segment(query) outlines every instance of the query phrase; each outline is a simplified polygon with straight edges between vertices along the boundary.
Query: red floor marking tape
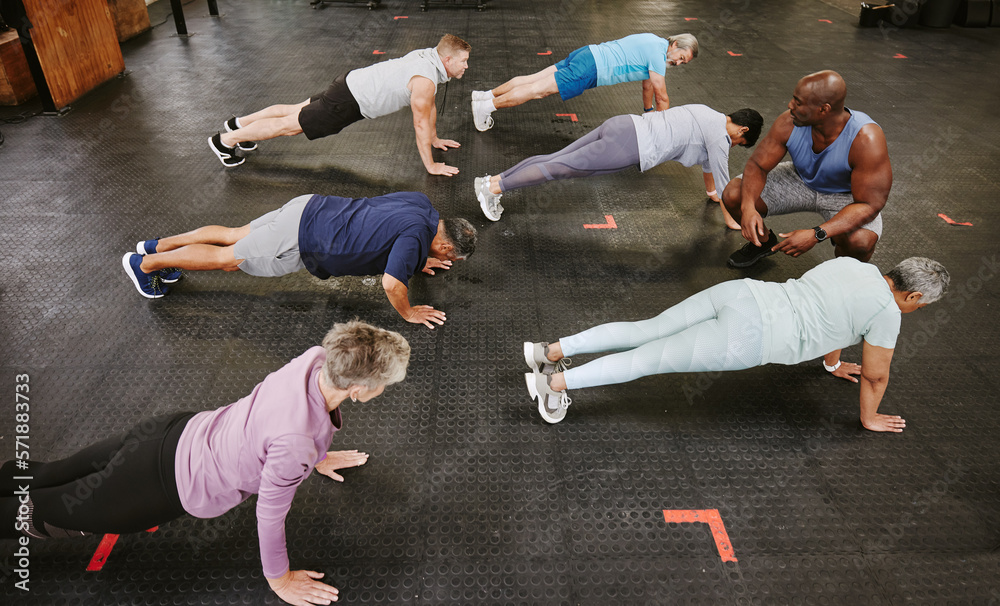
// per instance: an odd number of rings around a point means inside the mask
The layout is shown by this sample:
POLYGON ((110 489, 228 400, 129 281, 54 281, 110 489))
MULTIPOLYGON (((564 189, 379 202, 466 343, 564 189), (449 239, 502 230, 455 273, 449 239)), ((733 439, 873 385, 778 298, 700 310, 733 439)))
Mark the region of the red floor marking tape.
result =
POLYGON ((565 114, 554 114, 558 117, 570 117, 571 121, 573 122, 577 122, 578 120, 577 115, 574 113, 569 113, 565 114))
POLYGON ((378 55, 385 54, 385 52, 377 50, 374 50, 373 53, 374 55, 378 55))
POLYGON ((832 24, 833 23, 831 20, 825 19, 819 19, 818 21, 832 24))
POLYGON ((691 21, 698 20, 698 18, 692 18, 688 17, 690 18, 684 18, 686 22, 687 21, 691 21))
POLYGON ((711 529, 718 552, 723 562, 737 562, 729 537, 717 509, 707 509, 705 510, 663 510, 664 518, 667 523, 707 523, 711 529))
POLYGON ((118 539, 119 535, 115 534, 105 534, 102 539, 86 569, 88 571, 100 571, 107 560, 113 547, 118 539))
POLYGON ((146 530, 146 532, 155 532, 157 529, 158 531, 158 525, 146 530))
POLYGON ((742 56, 742 54, 738 53, 734 53, 731 51, 727 51, 728 54, 733 57, 742 56))
POLYGON ((394 16, 394 20, 404 19, 408 19, 408 16, 394 16))
POLYGON ((605 215, 606 224, 585 224, 582 226, 586 229, 616 229, 617 225, 614 220, 612 215, 605 215))
POLYGON ((900 59, 904 58, 908 58, 908 57, 900 53, 896 53, 893 57, 894 58, 900 59))
POLYGON ((947 223, 951 225, 966 226, 973 226, 973 224, 968 222, 957 222, 952 219, 943 213, 939 213, 938 216, 944 220, 947 223))
POLYGON ((537 53, 537 55, 542 56, 547 56, 552 54, 552 53, 551 49, 550 51, 542 52, 537 53))

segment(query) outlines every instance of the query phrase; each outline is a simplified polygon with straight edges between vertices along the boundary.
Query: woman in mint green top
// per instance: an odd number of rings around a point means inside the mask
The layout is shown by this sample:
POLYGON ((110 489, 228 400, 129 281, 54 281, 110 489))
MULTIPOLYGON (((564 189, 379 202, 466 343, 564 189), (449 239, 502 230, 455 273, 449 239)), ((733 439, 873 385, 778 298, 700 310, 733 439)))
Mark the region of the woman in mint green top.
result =
POLYGON ((565 390, 627 382, 651 374, 739 370, 770 363, 793 364, 823 356, 826 369, 836 376, 858 382, 852 375, 861 376, 861 421, 868 430, 901 432, 906 423, 899 417, 876 413, 885 390, 902 312, 907 314, 942 297, 950 279, 943 265, 923 257, 910 257, 883 276, 876 267, 847 256, 824 262, 798 278, 780 284, 747 279, 725 282, 698 293, 649 320, 604 324, 552 343, 525 343, 525 360, 534 371, 525 375, 529 393, 539 401, 540 414, 551 424, 564 418, 570 400, 565 390), (619 351, 568 371, 560 361, 567 355, 619 351), (864 340, 863 365, 840 362, 840 350, 864 340))

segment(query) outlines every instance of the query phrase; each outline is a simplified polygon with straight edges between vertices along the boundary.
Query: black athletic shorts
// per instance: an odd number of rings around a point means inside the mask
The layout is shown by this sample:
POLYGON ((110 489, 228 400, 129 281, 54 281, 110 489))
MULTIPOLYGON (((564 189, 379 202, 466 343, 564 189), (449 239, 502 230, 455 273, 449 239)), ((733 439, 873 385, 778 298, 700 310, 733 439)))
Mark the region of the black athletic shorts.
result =
POLYGON ((345 127, 364 118, 357 102, 347 85, 345 73, 334 80, 328 88, 323 92, 310 98, 311 102, 300 110, 298 120, 305 136, 310 140, 332 135, 339 133, 345 127))

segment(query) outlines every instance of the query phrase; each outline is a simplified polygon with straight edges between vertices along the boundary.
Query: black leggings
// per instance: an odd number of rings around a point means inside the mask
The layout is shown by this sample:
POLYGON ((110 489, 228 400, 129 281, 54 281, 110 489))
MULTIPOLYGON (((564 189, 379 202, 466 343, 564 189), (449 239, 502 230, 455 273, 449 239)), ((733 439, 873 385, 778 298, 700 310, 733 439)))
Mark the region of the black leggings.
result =
POLYGON ((28 470, 16 469, 16 461, 7 461, 0 469, 0 538, 15 538, 23 534, 14 529, 21 501, 14 493, 27 483, 34 508, 33 527, 43 532, 45 523, 57 528, 98 534, 140 532, 186 514, 179 500, 174 472, 174 454, 183 429, 194 413, 184 412, 144 420, 126 434, 91 445, 64 459, 49 463, 30 460, 28 470), (32 476, 30 481, 14 480, 14 476, 32 476))

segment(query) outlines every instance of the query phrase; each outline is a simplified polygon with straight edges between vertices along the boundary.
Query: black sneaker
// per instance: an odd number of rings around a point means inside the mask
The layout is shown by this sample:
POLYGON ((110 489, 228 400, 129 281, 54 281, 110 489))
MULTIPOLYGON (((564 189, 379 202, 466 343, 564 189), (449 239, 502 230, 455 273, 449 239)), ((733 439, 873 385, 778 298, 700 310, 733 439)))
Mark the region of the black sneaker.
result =
MULTIPOLYGON (((225 132, 232 132, 239 129, 236 116, 233 116, 224 123, 225 132)), ((245 141, 237 144, 240 150, 245 151, 253 151, 257 149, 257 143, 253 141, 245 141)))
POLYGON ((220 133, 217 133, 208 139, 209 146, 212 150, 226 167, 234 167, 243 163, 246 159, 236 155, 236 148, 227 146, 222 143, 220 133))
POLYGON ((779 242, 773 231, 769 231, 769 239, 761 246, 756 246, 752 243, 748 242, 742 248, 730 255, 727 262, 730 267, 739 268, 743 268, 750 267, 761 259, 767 256, 773 255, 774 251, 770 250, 779 242))

